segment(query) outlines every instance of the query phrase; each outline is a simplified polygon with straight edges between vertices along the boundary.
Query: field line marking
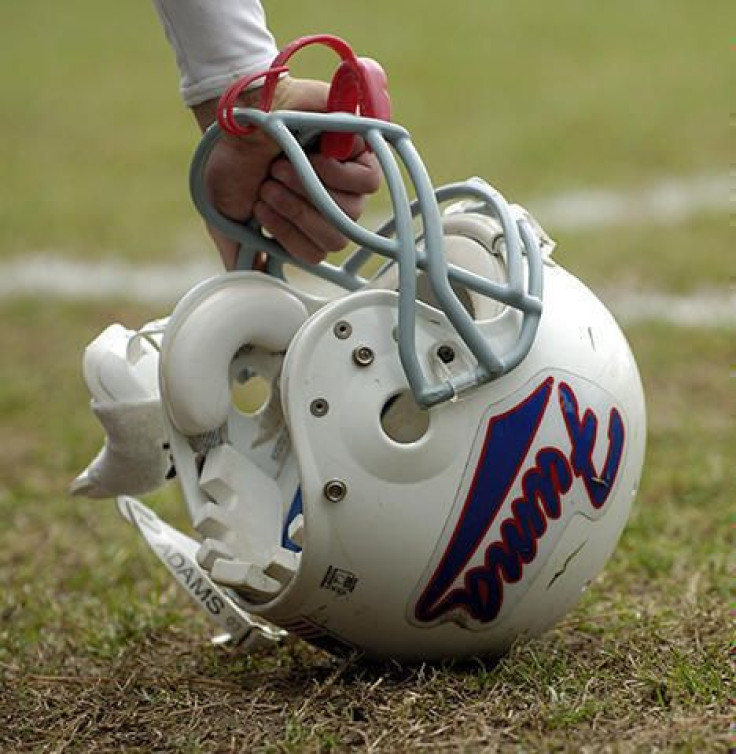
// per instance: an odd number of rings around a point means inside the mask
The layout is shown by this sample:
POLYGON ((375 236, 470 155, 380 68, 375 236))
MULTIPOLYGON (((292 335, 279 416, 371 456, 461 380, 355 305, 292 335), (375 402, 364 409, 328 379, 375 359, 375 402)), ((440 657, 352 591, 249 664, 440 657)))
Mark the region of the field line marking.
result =
MULTIPOLYGON (((119 299, 150 304, 172 304, 196 283, 221 271, 214 254, 203 254, 201 259, 178 260, 144 265, 125 261, 73 259, 49 252, 23 255, 0 263, 0 300, 20 296, 32 296, 74 301, 100 301, 119 299)), ((729 176, 712 174, 680 179, 667 179, 643 188, 621 192, 601 189, 567 192, 527 203, 533 213, 553 234, 558 230, 586 230, 633 223, 674 224, 702 211, 722 211, 732 206, 729 194, 732 184, 729 176)), ((736 324, 736 290, 732 287, 698 291, 684 295, 655 291, 633 290, 622 285, 596 291, 621 321, 626 323, 653 320, 684 326, 731 326, 736 324)))
POLYGON ((654 290, 636 290, 623 286, 612 286, 596 289, 596 293, 609 308, 620 323, 625 325, 643 322, 661 322, 682 327, 711 328, 736 326, 736 284, 727 287, 702 289, 685 294, 676 294, 654 290))
MULTIPOLYGON (((196 283, 221 272, 214 260, 185 262, 175 265, 136 265, 119 262, 89 262, 39 255, 0 265, 0 300, 21 296, 43 297, 69 301, 94 301, 125 300, 152 305, 172 305, 196 283)), ((736 286, 705 289, 686 294, 677 294, 654 290, 635 289, 628 286, 597 287, 596 292, 623 324, 645 321, 658 321, 680 326, 707 327, 736 326, 736 286)))
POLYGON ((529 201, 528 206, 537 219, 554 234, 557 230, 578 231, 629 225, 673 225, 704 212, 726 211, 735 209, 734 198, 735 183, 733 177, 728 174, 702 174, 683 178, 668 178, 643 187, 623 191, 599 188, 562 192, 554 196, 529 201))

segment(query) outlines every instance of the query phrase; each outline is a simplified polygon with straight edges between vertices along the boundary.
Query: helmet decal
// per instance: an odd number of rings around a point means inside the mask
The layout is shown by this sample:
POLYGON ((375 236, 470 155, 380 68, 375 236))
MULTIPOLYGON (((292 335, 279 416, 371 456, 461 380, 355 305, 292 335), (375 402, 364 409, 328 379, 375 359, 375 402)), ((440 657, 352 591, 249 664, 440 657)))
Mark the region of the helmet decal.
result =
POLYGON ((570 518, 576 511, 567 510, 567 496, 576 477, 582 479, 588 504, 595 511, 603 507, 615 483, 624 450, 624 427, 621 413, 614 407, 610 409, 605 460, 602 473, 596 470, 593 454, 600 442, 596 413, 589 408, 580 420, 577 397, 571 385, 561 380, 557 386, 560 410, 570 442, 569 449, 543 444, 535 452, 529 453, 543 429, 547 415, 556 413, 551 397, 556 379, 549 377, 510 410, 490 417, 464 503, 440 560, 415 606, 414 617, 420 624, 433 623, 446 618, 466 624, 468 617, 483 625, 498 618, 503 604, 504 584, 515 584, 523 578, 525 569, 537 559, 540 545, 551 523, 570 518), (481 562, 468 567, 473 563, 492 529, 495 533, 486 546, 481 562))
POLYGON ((615 407, 610 410, 608 426, 608 450, 602 472, 598 472, 595 468, 592 457, 597 437, 598 420, 595 414, 589 408, 580 420, 577 397, 571 387, 564 382, 559 385, 559 401, 568 434, 572 443, 573 451, 570 459, 575 475, 583 479, 591 503, 596 509, 604 505, 608 498, 620 466, 624 443, 624 424, 620 413, 615 407))
POLYGON ((299 544, 293 540, 289 533, 290 528, 293 523, 303 512, 303 502, 301 489, 297 488, 288 511, 282 531, 281 546, 286 549, 295 552, 300 552, 301 548, 299 544))

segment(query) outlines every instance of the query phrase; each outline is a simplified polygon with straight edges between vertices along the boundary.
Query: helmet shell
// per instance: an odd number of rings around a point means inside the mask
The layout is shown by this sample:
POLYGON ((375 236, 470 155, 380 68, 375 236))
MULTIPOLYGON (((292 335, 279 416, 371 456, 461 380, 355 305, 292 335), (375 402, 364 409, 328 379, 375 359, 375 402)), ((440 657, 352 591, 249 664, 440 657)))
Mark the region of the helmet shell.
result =
MULTIPOLYGON (((380 290, 361 291, 326 305, 306 322, 289 345, 282 378, 282 398, 299 470, 304 521, 301 561, 293 580, 272 600, 248 609, 320 645, 355 647, 372 657, 412 661, 503 653, 517 636, 539 634, 554 624, 573 606, 610 557, 627 519, 643 466, 646 424, 642 385, 631 350, 609 311, 582 283, 553 262, 545 262, 545 305, 537 337, 527 358, 513 371, 465 396, 433 408, 417 421, 418 408, 407 411, 407 423, 420 426, 411 442, 398 441, 387 433, 385 418, 396 398, 408 390, 395 343, 397 293, 380 290), (327 412, 312 413, 315 399, 327 403, 327 412), (349 337, 336 337, 341 323, 349 323, 349 337)), ((429 373, 451 368, 437 357, 438 343, 452 347, 458 367, 473 360, 440 311, 418 303, 417 348, 429 373)), ((515 312, 507 310, 494 319, 479 323, 489 338, 514 337, 515 312)))

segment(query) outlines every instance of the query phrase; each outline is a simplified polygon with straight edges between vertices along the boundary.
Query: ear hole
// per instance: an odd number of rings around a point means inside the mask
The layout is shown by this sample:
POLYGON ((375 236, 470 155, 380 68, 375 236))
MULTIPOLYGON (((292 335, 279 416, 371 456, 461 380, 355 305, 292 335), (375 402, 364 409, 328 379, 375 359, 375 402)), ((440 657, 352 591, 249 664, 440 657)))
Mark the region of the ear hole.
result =
POLYGON ((430 416, 428 411, 419 407, 415 401, 413 396, 408 390, 394 395, 387 400, 382 409, 380 419, 381 426, 386 435, 395 442, 402 444, 412 444, 417 442, 428 432, 430 421, 430 416))
POLYGON ((247 376, 242 382, 238 380, 233 381, 231 392, 232 403, 239 412, 247 416, 254 416, 264 409, 271 399, 271 385, 266 379, 256 374, 247 376))

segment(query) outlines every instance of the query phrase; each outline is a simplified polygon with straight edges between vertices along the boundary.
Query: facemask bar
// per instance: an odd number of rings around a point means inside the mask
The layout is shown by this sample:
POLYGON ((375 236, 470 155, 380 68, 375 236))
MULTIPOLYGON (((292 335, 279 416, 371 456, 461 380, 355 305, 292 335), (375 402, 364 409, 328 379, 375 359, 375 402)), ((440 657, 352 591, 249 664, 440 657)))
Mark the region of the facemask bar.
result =
POLYGON ((266 252, 270 257, 269 272, 281 277, 285 262, 318 276, 352 292, 371 282, 357 274, 362 265, 374 252, 399 265, 398 345, 401 362, 418 405, 429 407, 445 401, 509 372, 523 360, 533 344, 542 310, 543 267, 538 238, 527 221, 513 216, 507 203, 499 193, 479 178, 435 189, 407 131, 397 124, 343 113, 266 112, 248 109, 233 111, 239 123, 251 123, 272 137, 295 167, 313 204, 338 230, 360 247, 339 267, 325 261, 313 266, 291 257, 277 242, 264 236, 256 222, 236 223, 218 212, 209 201, 204 180, 206 163, 222 132, 215 123, 203 137, 195 153, 190 170, 190 189, 195 205, 207 223, 241 244, 239 266, 252 260, 255 252, 266 252), (301 144, 322 131, 359 133, 374 152, 384 173, 396 216, 374 233, 355 222, 338 207, 316 175, 301 144), (453 199, 477 199, 481 211, 498 218, 504 233, 508 282, 501 285, 446 262, 439 204, 453 199), (434 296, 462 340, 479 363, 476 368, 442 383, 431 382, 425 375, 416 348, 416 268, 425 271, 434 296), (519 310, 522 316, 520 332, 512 349, 498 355, 452 289, 451 282, 519 310), (401 158, 416 192, 417 200, 411 203, 395 155, 401 158), (423 250, 418 245, 413 220, 417 216, 421 219, 423 250), (526 275, 522 256, 527 256, 526 275))

